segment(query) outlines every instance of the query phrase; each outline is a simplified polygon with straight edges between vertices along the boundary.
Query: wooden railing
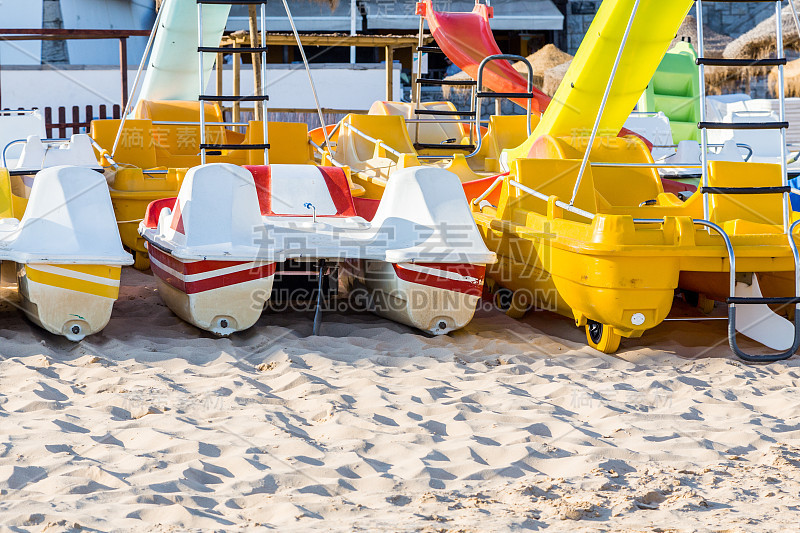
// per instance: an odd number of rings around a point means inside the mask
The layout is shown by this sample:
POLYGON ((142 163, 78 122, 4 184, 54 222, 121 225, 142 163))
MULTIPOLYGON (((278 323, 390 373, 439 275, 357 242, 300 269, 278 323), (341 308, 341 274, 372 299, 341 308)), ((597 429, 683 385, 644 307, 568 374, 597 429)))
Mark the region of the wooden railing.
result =
POLYGON ((65 138, 72 134, 79 133, 88 133, 92 119, 104 119, 108 118, 119 119, 121 116, 121 109, 120 105, 114 105, 109 116, 107 106, 100 104, 97 116, 95 116, 93 106, 88 105, 83 108, 84 112, 83 119, 81 116, 81 108, 73 105, 71 114, 72 116, 71 121, 67 121, 67 112, 66 108, 62 106, 57 108, 57 121, 53 121, 53 108, 47 106, 44 111, 46 134, 48 138, 65 138))

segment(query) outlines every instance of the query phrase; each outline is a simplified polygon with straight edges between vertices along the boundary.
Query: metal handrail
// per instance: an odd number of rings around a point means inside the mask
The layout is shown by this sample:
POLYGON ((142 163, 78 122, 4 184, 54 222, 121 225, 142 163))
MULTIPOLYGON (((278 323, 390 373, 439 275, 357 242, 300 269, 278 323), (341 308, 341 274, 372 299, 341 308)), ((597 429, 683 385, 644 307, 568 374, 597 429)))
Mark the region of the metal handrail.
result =
POLYGON ((111 165, 115 170, 119 170, 120 166, 113 158, 113 155, 111 154, 100 145, 93 138, 89 137, 91 143, 100 153, 101 157, 105 157, 105 158, 111 165))
MULTIPOLYGON (((574 207, 574 205, 566 203, 556 199, 555 204, 560 207, 570 212, 593 221, 596 215, 588 212, 579 208, 574 207)), ((522 191, 546 202, 553 196, 549 196, 534 190, 514 180, 509 180, 509 184, 522 191)))
POLYGON ((499 176, 489 187, 486 191, 472 201, 473 205, 477 205, 489 196, 497 187, 501 183, 505 180, 506 176, 499 176))
POLYGON ((611 71, 609 78, 590 137, 589 143, 585 152, 569 204, 573 205, 577 196, 584 172, 585 172, 593 146, 600 124, 621 59, 631 31, 634 20, 640 4, 640 0, 635 0, 631 14, 621 41, 620 46, 611 71))
POLYGON ((340 123, 352 131, 366 140, 376 145, 384 148, 385 150, 399 158, 404 155, 390 147, 383 141, 370 136, 360 130, 349 123, 340 123))
MULTIPOLYGON (((473 101, 473 107, 475 111, 474 122, 474 127, 476 139, 476 147, 474 151, 465 157, 470 158, 474 157, 481 151, 482 145, 482 137, 480 133, 481 119, 481 108, 479 102, 481 98, 477 95, 483 91, 483 71, 490 62, 499 60, 518 61, 522 62, 526 65, 528 72, 528 81, 527 90, 528 94, 532 94, 534 90, 533 77, 533 67, 526 57, 510 54, 501 54, 489 56, 483 59, 478 68, 476 83, 476 90, 473 101)), ((527 98, 527 103, 526 112, 528 137, 532 135, 531 121, 532 107, 532 98, 527 98)))
MULTIPOLYGON (((151 121, 152 125, 165 125, 188 126, 199 126, 201 122, 195 121, 151 121)), ((247 122, 206 122, 205 125, 208 126, 248 126, 251 125, 247 122)))
POLYGON ((7 169, 7 163, 6 154, 8 149, 12 146, 17 144, 26 143, 28 139, 18 139, 10 142, 5 146, 2 152, 2 167, 7 169))
MULTIPOLYGON (((748 154, 745 159, 745 162, 749 162, 754 154, 754 149, 749 145, 745 143, 736 143, 737 148, 743 148, 748 150, 748 154)), ((678 148, 679 144, 672 144, 668 145, 653 145, 653 148, 672 149, 678 148)), ((709 143, 706 147, 715 148, 721 148, 725 146, 724 144, 716 143, 709 143)), ((793 143, 787 143, 787 146, 791 146, 793 143)))
POLYGON ((6 109, 0 110, 0 115, 23 114, 34 114, 40 110, 36 108, 32 108, 30 109, 6 109))
POLYGON ((591 162, 589 164, 594 167, 603 167, 622 168, 626 167, 631 168, 675 168, 679 169, 684 168, 686 169, 701 168, 700 164, 694 164, 682 165, 678 164, 640 163, 611 163, 603 162, 599 163, 591 162))
MULTIPOLYGON (((728 300, 728 332, 729 344, 735 355, 748 362, 774 362, 789 358, 800 348, 800 303, 795 303, 795 338, 792 347, 787 351, 771 355, 748 355, 739 348, 736 339, 736 303, 728 300)), ((729 293, 731 298, 735 297, 736 291, 736 259, 735 252, 730 238, 720 226, 704 219, 693 219, 693 224, 704 227, 718 234, 723 240, 729 260, 729 293)), ((788 235, 789 243, 795 266, 795 298, 800 298, 800 252, 794 238, 794 231, 800 224, 799 219, 790 226, 788 235)), ((634 224, 664 224, 667 219, 633 219, 634 224)))
MULTIPOLYGON (((445 124, 450 123, 467 123, 471 124, 475 123, 474 119, 409 119, 404 119, 406 123, 416 123, 420 124, 431 123, 445 124)), ((481 120, 480 123, 483 124, 487 124, 491 121, 487 120, 481 120)))

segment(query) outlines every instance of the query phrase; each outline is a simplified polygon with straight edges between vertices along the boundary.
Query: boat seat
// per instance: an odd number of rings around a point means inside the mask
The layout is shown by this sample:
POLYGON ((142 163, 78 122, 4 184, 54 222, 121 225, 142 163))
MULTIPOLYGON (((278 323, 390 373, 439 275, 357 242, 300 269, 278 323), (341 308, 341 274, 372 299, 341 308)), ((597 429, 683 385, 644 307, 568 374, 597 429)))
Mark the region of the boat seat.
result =
POLYGON ((30 170, 34 172, 44 168, 66 165, 83 167, 102 171, 89 136, 85 134, 73 134, 68 143, 44 143, 40 137, 32 135, 27 138, 16 166, 13 170, 20 172, 30 170))
MULTIPOLYGON (((278 122, 268 122, 269 157, 270 164, 314 164, 314 157, 309 138, 308 125, 304 123, 278 122)), ((263 121, 250 121, 243 144, 263 144, 263 121)), ((263 150, 247 150, 248 164, 255 165, 263 163, 263 150)))
MULTIPOLYGON (((759 228, 751 228, 757 232, 781 232, 783 227, 783 194, 747 194, 725 195, 713 194, 709 196, 711 221, 734 233, 731 222, 741 227, 743 221, 745 226, 759 225, 759 228), (768 229, 763 225, 773 225, 777 228, 768 229)), ((709 187, 778 187, 782 186, 781 166, 775 164, 715 161, 709 164, 709 187)))
MULTIPOLYGON (((154 124, 152 133, 155 144, 173 156, 195 156, 199 153, 200 137, 200 125, 172 125, 154 124)), ((192 101, 144 101, 139 102, 134 112, 134 117, 140 119, 149 119, 154 122, 163 121, 198 123, 200 119, 200 102, 192 101)), ((240 144, 244 139, 243 135, 231 130, 227 130, 222 126, 206 126, 207 142, 211 144, 240 144)), ((206 122, 224 122, 224 117, 219 104, 206 102, 204 109, 206 122)))
POLYGON ((348 180, 344 170, 336 167, 318 167, 311 165, 271 165, 269 166, 246 166, 254 178, 260 208, 262 216, 278 216, 313 217, 313 211, 305 205, 313 203, 318 217, 356 217, 355 207, 348 180))
MULTIPOLYGON (((343 122, 351 124, 366 135, 382 141, 392 149, 402 154, 410 154, 417 155, 406 129, 404 118, 400 116, 382 115, 363 115, 351 114, 344 118, 343 122)), ((376 148, 374 143, 365 139, 346 127, 342 127, 339 132, 336 150, 335 159, 343 164, 357 168, 362 168, 364 162, 377 158, 387 158, 386 154, 376 148)))
MULTIPOLYGON (((151 120, 128 119, 122 132, 114 159, 119 163, 132 165, 139 168, 149 169, 158 167, 155 145, 152 134, 152 124, 151 120)), ((110 152, 113 148, 121 121, 117 119, 103 119, 91 121, 90 135, 99 145, 110 152)))
MULTIPOLYGON (((515 161, 515 167, 512 173, 521 184, 543 194, 556 197, 563 202, 570 202, 582 161, 578 159, 520 159, 515 161)), ((584 174, 574 205, 578 208, 593 214, 598 212, 598 201, 595 193, 593 170, 588 168, 584 174)), ((505 207, 526 212, 530 211, 545 215, 547 211, 546 202, 532 195, 520 192, 519 198, 514 198, 513 193, 505 207)), ((585 218, 570 212, 564 212, 564 218, 582 222, 587 222, 585 218)))
MULTIPOLYGON (((511 149, 521 145, 528 137, 526 125, 526 115, 492 115, 490 119, 487 132, 483 138, 481 151, 476 155, 476 159, 483 160, 483 165, 486 171, 495 172, 501 172, 499 160, 504 150, 511 149)), ((531 121, 532 130, 538 125, 540 117, 532 114, 531 121)))
MULTIPOLYGON (((409 138, 414 141, 417 128, 419 128, 419 142, 425 144, 442 144, 455 138, 455 143, 461 143, 463 138, 469 135, 466 124, 452 123, 436 123, 426 124, 406 123, 409 138)), ((399 116, 409 119, 416 118, 414 103, 379 101, 373 104, 367 114, 372 115, 399 116)), ((458 109, 450 102, 424 102, 421 107, 426 110, 447 111, 454 111, 458 109)), ((436 117, 422 116, 426 120, 432 120, 436 117)), ((455 117, 442 117, 446 119, 455 117)))
MULTIPOLYGON (((663 185, 656 168, 610 167, 592 166, 593 180, 597 193, 605 199, 611 207, 637 207, 643 203, 654 199, 664 192, 663 185)), ((653 164, 649 149, 641 139, 634 137, 615 137, 605 136, 596 138, 591 154, 591 163, 653 164)), ((543 136, 537 140, 532 148, 533 157, 563 159, 582 159, 588 144, 588 137, 559 137, 543 136)), ((582 188, 586 186, 582 181, 582 188)))

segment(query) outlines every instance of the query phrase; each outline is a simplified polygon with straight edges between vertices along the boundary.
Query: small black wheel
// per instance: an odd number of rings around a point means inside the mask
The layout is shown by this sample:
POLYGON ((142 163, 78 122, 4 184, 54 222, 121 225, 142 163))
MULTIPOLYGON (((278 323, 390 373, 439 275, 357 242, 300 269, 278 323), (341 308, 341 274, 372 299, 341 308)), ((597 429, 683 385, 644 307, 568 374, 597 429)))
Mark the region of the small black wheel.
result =
POLYGON ((586 329, 587 341, 590 346, 604 353, 610 354, 616 353, 619 348, 621 341, 621 336, 615 331, 613 327, 589 320, 586 325, 586 329))

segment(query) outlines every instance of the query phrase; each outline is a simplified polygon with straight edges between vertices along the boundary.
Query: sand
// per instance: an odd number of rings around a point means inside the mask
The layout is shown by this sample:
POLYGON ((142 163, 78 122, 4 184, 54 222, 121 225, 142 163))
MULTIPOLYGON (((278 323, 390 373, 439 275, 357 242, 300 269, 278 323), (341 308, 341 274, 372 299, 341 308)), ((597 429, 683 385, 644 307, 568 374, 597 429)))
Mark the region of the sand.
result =
POLYGON ((734 360, 726 349, 724 323, 663 325, 637 341, 625 342, 619 356, 604 356, 585 346, 580 332, 562 318, 538 311, 517 322, 491 309, 481 310, 467 330, 435 339, 371 315, 327 313, 321 337, 310 337, 310 314, 266 313, 255 328, 228 339, 215 339, 181 322, 160 302, 151 276, 125 269, 123 294, 106 331, 79 344, 44 333, 23 319, 7 302, 0 311, 0 531, 182 531, 186 530, 369 531, 769 531, 797 529, 800 506, 800 360, 749 367, 734 360))

